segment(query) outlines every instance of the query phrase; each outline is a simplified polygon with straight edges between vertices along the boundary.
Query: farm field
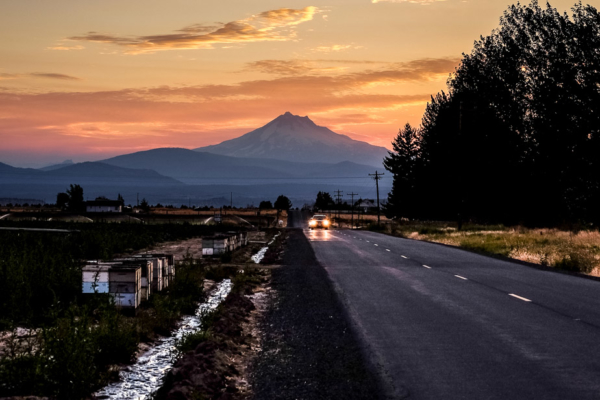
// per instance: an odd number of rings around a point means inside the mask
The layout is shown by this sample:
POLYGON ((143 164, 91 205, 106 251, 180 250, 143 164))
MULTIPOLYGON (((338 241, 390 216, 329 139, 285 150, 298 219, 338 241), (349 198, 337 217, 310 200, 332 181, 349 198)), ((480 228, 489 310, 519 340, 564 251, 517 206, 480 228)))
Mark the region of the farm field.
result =
MULTIPOLYGON (((220 225, 163 224, 159 225, 131 224, 43 222, 0 222, 0 227, 60 229, 64 232, 0 231, 0 326, 0 397, 37 395, 68 399, 85 398, 118 375, 118 365, 127 364, 134 360, 142 343, 151 343, 162 335, 168 335, 180 318, 194 312, 198 303, 203 300, 205 283, 230 278, 235 280, 238 270, 220 268, 221 259, 199 259, 197 237, 233 230, 234 226, 220 225), (113 304, 108 294, 81 295, 81 260, 96 259, 108 260, 116 256, 132 254, 145 249, 173 253, 177 262, 177 274, 167 289, 153 294, 133 315, 120 312, 113 304)), ((227 262, 233 255, 227 255, 227 262)))

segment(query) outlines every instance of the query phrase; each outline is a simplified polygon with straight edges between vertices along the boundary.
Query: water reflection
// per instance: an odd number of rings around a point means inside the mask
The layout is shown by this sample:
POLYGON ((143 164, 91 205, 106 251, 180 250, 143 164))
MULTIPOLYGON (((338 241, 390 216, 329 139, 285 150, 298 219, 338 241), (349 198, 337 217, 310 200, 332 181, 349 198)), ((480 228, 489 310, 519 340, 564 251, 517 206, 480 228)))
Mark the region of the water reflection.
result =
POLYGON ((309 230, 305 230, 305 234, 310 241, 331 241, 334 237, 334 236, 329 230, 317 229, 311 229, 313 230, 307 229, 309 230))
POLYGON ((173 366, 172 354, 176 340, 181 339, 183 335, 198 331, 201 327, 201 316, 208 311, 215 309, 227 296, 232 286, 231 280, 227 279, 217 285, 217 289, 210 295, 206 302, 200 305, 194 316, 186 316, 172 336, 160 340, 157 345, 139 357, 136 363, 128 367, 120 373, 121 380, 109 385, 95 394, 98 399, 127 399, 140 400, 149 399, 152 393, 159 389, 162 383, 162 379, 173 366))

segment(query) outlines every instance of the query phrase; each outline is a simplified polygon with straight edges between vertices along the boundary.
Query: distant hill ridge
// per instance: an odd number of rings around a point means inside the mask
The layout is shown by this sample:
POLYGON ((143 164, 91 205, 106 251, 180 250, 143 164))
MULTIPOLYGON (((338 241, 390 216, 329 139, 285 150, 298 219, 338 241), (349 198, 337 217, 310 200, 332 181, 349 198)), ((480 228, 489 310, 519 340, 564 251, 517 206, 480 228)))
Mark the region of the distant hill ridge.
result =
POLYGON ((228 140, 216 145, 206 146, 194 150, 198 151, 236 157, 276 159, 297 162, 328 163, 333 164, 346 161, 377 167, 381 167, 383 159, 388 153, 387 149, 352 139, 348 136, 335 133, 328 128, 316 125, 308 116, 303 117, 287 112, 262 127, 234 139, 228 140))
POLYGON ((164 176, 153 170, 147 169, 140 169, 124 168, 100 162, 83 162, 62 167, 62 168, 46 171, 27 168, 16 168, 0 162, 0 183, 57 184, 63 184, 78 183, 82 185, 87 184, 109 185, 124 184, 138 186, 142 185, 159 186, 168 185, 173 186, 182 185, 182 183, 170 177, 164 176))
POLYGON ((163 175, 172 177, 185 183, 192 184, 197 183, 199 179, 212 179, 215 183, 222 179, 278 179, 299 178, 350 177, 365 176, 372 171, 372 167, 347 161, 335 164, 290 162, 285 160, 234 157, 196 151, 180 148, 160 148, 118 156, 101 161, 108 164, 126 168, 147 169, 152 169, 163 175))

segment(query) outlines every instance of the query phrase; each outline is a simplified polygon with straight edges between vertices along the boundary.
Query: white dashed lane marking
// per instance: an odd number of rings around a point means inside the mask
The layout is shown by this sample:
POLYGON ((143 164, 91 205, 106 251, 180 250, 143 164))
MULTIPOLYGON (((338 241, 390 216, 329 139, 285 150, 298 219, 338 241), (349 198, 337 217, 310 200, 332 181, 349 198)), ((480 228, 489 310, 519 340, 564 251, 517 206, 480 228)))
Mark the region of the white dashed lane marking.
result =
POLYGON ((453 275, 456 277, 463 280, 468 280, 468 279, 459 275, 453 275))
POLYGON ((374 244, 374 246, 378 246, 378 244, 374 244))
POLYGON ((386 251, 390 252, 392 250, 386 249, 386 251))
POLYGON ((431 267, 426 265, 424 265, 422 266, 428 269, 431 269, 431 267))
POLYGON ((526 302, 531 302, 531 300, 517 295, 515 294, 509 293, 509 296, 511 296, 515 298, 519 299, 526 302))
POLYGON ((409 258, 403 255, 401 255, 402 258, 407 259, 409 258))

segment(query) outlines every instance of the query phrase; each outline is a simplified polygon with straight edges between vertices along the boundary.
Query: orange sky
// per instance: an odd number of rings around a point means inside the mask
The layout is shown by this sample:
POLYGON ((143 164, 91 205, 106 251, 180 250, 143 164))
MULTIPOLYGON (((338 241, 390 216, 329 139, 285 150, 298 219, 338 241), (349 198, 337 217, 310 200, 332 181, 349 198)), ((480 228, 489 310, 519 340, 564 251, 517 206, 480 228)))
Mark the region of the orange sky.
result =
MULTIPOLYGON (((77 161, 96 160, 119 154, 158 147, 199 147, 236 137, 262 125, 286 111, 311 117, 315 122, 356 139, 388 147, 401 125, 407 122, 418 124, 429 96, 445 88, 445 81, 459 61, 462 52, 469 52, 474 40, 495 28, 509 1, 363 0, 301 1, 243 0, 113 0, 91 1, 69 0, 22 0, 3 2, 0 17, 0 161, 17 166, 43 166, 69 158, 77 161)), ((551 3, 564 12, 574 0, 551 3)), ((599 7, 600 0, 589 2, 599 7)))

